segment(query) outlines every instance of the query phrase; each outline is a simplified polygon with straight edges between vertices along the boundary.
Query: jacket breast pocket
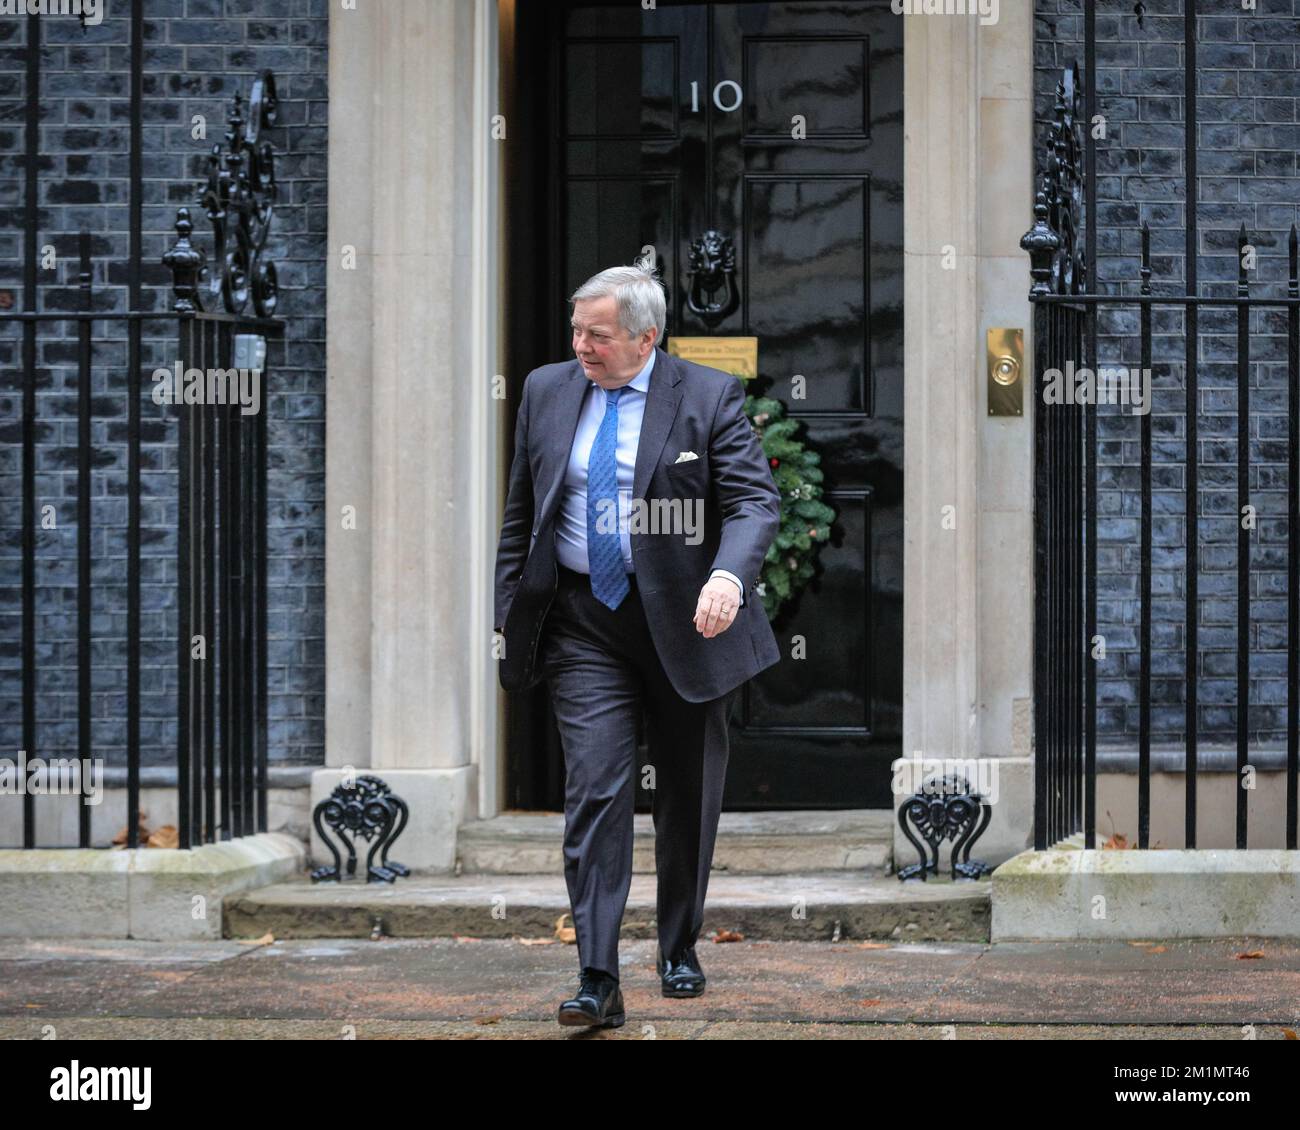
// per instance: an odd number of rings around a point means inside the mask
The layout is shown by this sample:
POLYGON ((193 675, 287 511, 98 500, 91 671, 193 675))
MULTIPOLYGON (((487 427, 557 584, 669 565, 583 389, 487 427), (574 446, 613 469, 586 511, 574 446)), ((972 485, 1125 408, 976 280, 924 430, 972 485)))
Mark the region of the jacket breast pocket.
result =
POLYGON ((680 488, 686 484, 703 483, 707 480, 707 462, 703 457, 679 463, 669 464, 665 467, 665 473, 669 483, 680 488))
POLYGON ((698 500, 704 500, 709 492, 708 478, 705 470, 702 466, 695 470, 674 472, 670 470, 666 475, 665 496, 674 500, 680 500, 685 504, 691 504, 698 500))

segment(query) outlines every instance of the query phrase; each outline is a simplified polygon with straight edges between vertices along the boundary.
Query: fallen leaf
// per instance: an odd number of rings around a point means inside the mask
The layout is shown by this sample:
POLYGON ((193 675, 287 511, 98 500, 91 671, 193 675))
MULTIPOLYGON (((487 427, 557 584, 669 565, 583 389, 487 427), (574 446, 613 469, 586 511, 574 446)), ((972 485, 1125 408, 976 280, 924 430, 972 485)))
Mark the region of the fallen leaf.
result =
POLYGON ((519 938, 515 939, 521 944, 530 946, 537 945, 548 945, 555 944, 558 939, 552 938, 519 938))
POLYGON ((148 836, 143 846, 155 848, 177 849, 179 841, 178 831, 175 825, 164 825, 148 836))
POLYGON ((1290 1040, 1295 1040, 1299 1038, 1294 1030, 1287 1028, 1283 1028, 1284 1038, 1290 1040))
POLYGON ((276 940, 272 932, 269 931, 262 936, 256 939, 235 939, 238 944, 253 945, 264 945, 273 943, 276 940))
POLYGON ((1248 951, 1235 954, 1235 959, 1255 959, 1264 958, 1265 955, 1263 951, 1256 950, 1254 951, 1248 951))
POLYGON ((458 943, 471 942, 476 942, 482 939, 478 938, 480 937, 459 935, 452 935, 453 939, 458 943))
POLYGON ((865 999, 857 1001, 860 1004, 866 1006, 875 1006, 884 1003, 879 999, 865 999))
POLYGON ((475 1023, 481 1025, 495 1024, 501 1021, 502 1017, 501 1015, 494 1015, 492 1016, 476 1018, 475 1023))
MULTIPOLYGON (((146 812, 138 809, 137 814, 137 841, 144 844, 150 834, 145 822, 146 812)), ((129 829, 124 826, 111 840, 112 845, 126 847, 129 829)))
POLYGON ((576 944, 576 928, 573 926, 564 926, 565 920, 570 917, 569 912, 564 912, 555 923, 555 931, 554 935, 557 940, 570 944, 576 944))
POLYGON ((1127 837, 1120 833, 1114 833, 1101 845, 1102 849, 1125 849, 1129 847, 1127 837))
POLYGON ((720 929, 715 934, 711 940, 715 943, 737 942, 744 940, 744 936, 738 932, 720 929))

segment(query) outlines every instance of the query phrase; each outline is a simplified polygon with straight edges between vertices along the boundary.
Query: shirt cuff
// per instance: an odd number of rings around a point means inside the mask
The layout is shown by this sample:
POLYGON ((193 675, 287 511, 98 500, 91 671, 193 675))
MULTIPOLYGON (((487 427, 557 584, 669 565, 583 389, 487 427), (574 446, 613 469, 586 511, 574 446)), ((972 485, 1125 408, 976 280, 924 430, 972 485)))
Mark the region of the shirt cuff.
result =
POLYGON ((733 581, 736 585, 740 593, 740 602, 742 606, 746 603, 746 596, 744 588, 737 576, 727 570, 719 568, 715 568, 710 575, 711 579, 715 576, 721 576, 733 581))

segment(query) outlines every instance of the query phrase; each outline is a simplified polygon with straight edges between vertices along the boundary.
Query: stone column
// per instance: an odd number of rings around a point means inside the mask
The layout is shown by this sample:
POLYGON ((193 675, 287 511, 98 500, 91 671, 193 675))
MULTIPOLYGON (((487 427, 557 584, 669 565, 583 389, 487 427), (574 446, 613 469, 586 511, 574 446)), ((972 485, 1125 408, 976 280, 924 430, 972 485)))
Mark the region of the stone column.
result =
POLYGON ((924 756, 966 757, 978 751, 977 677, 979 480, 977 233, 979 109, 976 60, 978 24, 974 17, 904 16, 904 127, 905 374, 904 378, 905 492, 904 555, 904 755, 920 749, 924 756))
MULTIPOLYGON (((992 326, 1024 327, 1027 366, 1032 355, 1028 260, 1017 244, 1032 218, 1032 5, 1001 4, 998 23, 983 26, 975 16, 905 16, 905 407, 904 758, 968 759, 964 772, 973 785, 994 785, 993 821, 973 854, 995 863, 1007 859, 1030 842, 1033 812, 1029 732, 1032 662, 1031 383, 1026 375, 1023 417, 989 419, 985 389, 985 331, 992 326)), ((910 766, 896 766, 897 800, 920 783, 910 766)), ((914 862, 915 854, 897 833, 896 858, 914 862)))
MULTIPOLYGON (((454 864, 457 826, 478 813, 478 768, 495 757, 496 674, 491 656, 490 569, 497 525, 496 414, 490 388, 495 362, 495 144, 489 136, 496 84, 496 5, 490 0, 386 0, 330 10, 327 473, 326 500, 327 766, 313 776, 312 804, 330 792, 348 766, 380 775, 410 806, 411 820, 392 856, 413 867, 449 870, 454 864)), ((314 836, 313 857, 328 858, 314 836)))
POLYGON ((1030 709, 1032 685, 1033 548, 1032 506, 1033 328, 1028 257, 1018 242, 1033 220, 1033 6, 1002 3, 999 22, 979 31, 979 200, 978 418, 980 439, 979 618, 979 752, 985 756, 1027 758, 1030 752, 1030 709), (1023 417, 988 417, 984 331, 990 327, 1021 327, 1025 332, 1023 417))

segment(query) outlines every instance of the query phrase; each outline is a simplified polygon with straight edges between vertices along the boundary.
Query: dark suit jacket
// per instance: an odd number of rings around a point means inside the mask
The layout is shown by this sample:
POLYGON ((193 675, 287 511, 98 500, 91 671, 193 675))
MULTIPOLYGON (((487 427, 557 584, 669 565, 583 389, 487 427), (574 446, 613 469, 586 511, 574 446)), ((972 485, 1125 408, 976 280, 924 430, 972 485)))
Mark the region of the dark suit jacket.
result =
MULTIPOLYGON (((657 346, 634 467, 633 498, 704 499, 699 544, 687 544, 685 533, 631 532, 630 542, 639 593, 658 656, 674 688, 686 701, 703 702, 725 694, 779 660, 779 650, 759 596, 753 591, 764 557, 779 528, 779 495, 767 461, 743 411, 744 387, 733 375, 674 357, 657 346), (692 623, 699 593, 714 568, 726 569, 746 582, 745 601, 727 631, 708 639, 692 623), (700 458, 675 464, 681 451, 694 451, 700 458)), ((525 378, 496 565, 494 622, 506 641, 499 675, 504 690, 521 690, 540 681, 535 659, 546 615, 557 586, 555 530, 566 470, 584 396, 591 383, 577 359, 536 368, 525 378)))

